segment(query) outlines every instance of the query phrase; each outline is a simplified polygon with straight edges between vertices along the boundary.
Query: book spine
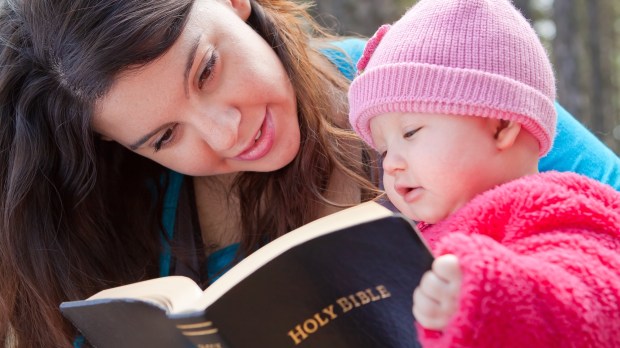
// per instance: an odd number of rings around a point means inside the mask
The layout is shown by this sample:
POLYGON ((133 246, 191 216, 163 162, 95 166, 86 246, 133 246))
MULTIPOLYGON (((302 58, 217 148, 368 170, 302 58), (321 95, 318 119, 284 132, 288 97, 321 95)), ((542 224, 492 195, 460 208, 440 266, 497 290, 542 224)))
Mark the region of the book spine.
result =
POLYGON ((203 316, 195 316, 191 317, 181 317, 171 318, 178 330, 190 341, 198 348, 231 348, 226 342, 217 327, 210 320, 206 320, 203 316))

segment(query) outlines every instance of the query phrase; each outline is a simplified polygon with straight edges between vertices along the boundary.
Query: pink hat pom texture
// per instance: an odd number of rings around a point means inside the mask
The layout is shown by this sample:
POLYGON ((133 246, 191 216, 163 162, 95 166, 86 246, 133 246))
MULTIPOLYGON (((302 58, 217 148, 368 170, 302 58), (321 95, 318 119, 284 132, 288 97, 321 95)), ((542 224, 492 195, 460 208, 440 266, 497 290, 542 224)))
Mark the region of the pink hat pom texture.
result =
POLYGON ((490 117, 516 121, 537 138, 540 145, 540 156, 546 154, 551 147, 555 133, 556 113, 554 105, 555 95, 555 82, 552 68, 545 50, 532 27, 508 0, 421 0, 391 27, 382 26, 380 35, 376 35, 368 42, 364 55, 363 69, 352 83, 349 90, 350 122, 354 129, 365 141, 374 146, 370 136, 369 123, 371 118, 382 113, 403 112, 490 117))

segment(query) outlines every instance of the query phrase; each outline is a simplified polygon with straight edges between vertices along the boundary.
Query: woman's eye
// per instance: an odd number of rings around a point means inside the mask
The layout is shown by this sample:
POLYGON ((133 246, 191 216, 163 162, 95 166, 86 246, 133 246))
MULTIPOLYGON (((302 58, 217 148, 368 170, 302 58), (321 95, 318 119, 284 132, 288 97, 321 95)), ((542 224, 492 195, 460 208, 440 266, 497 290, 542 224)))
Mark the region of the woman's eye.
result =
POLYGON ((208 61, 206 65, 202 71, 198 79, 198 89, 202 89, 205 83, 206 84, 213 76, 213 70, 218 58, 218 54, 214 51, 208 61))
POLYGON ((167 145, 172 139, 174 135, 176 124, 175 125, 167 129, 166 130, 163 134, 155 143, 153 147, 154 147, 154 151, 157 152, 167 145))

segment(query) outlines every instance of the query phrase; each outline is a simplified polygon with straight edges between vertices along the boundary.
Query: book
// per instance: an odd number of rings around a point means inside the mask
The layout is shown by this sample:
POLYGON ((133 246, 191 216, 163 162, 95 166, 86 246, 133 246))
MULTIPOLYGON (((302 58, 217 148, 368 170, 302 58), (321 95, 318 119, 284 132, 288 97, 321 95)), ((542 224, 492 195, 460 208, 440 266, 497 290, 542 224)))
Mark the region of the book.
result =
POLYGON ((243 259, 203 291, 193 280, 180 276, 172 276, 144 281, 101 291, 85 300, 64 302, 60 306, 61 311, 94 347, 147 347, 151 348, 168 347, 229 348, 260 347, 324 347, 337 348, 418 347, 412 308, 412 294, 424 272, 431 268, 433 256, 411 220, 374 202, 369 202, 328 215, 277 238, 243 259))

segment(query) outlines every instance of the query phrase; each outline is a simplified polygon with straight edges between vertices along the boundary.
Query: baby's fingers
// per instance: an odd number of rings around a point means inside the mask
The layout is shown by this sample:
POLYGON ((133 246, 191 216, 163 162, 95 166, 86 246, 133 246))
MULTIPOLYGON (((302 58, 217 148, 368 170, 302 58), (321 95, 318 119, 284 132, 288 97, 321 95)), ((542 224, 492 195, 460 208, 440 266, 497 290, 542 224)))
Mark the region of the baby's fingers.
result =
POLYGON ((413 292, 413 314, 417 322, 425 328, 433 330, 443 330, 447 324, 451 316, 448 315, 443 311, 438 302, 424 294, 419 287, 413 292))
POLYGON ((458 298, 460 291, 462 280, 462 275, 457 257, 453 255, 444 255, 437 258, 433 263, 431 271, 427 271, 423 276, 418 287, 415 290, 413 296, 413 313, 417 321, 424 327, 435 330, 443 330, 458 310, 458 298))
POLYGON ((462 273, 460 267, 458 259, 455 255, 450 254, 446 254, 436 258, 432 265, 432 270, 439 278, 448 283, 455 282, 460 283, 462 277, 462 273))
POLYGON ((433 271, 427 271, 422 277, 418 289, 420 292, 430 299, 436 302, 440 305, 445 305, 444 301, 445 302, 454 297, 453 290, 448 282, 441 278, 433 271))

